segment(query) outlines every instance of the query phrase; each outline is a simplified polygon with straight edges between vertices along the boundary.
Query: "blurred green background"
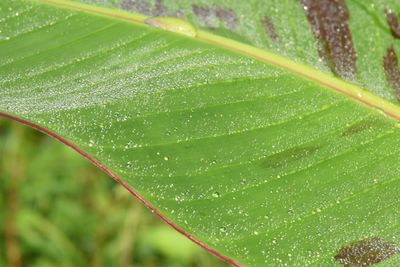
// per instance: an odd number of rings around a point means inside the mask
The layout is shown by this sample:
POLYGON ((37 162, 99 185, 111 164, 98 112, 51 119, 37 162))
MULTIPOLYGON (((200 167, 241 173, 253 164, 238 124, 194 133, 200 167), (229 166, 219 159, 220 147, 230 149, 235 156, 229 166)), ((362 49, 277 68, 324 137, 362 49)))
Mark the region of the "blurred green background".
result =
POLYGON ((25 126, 0 117, 0 267, 38 266, 42 267, 51 266, 117 266, 132 267, 169 266, 173 267, 186 266, 222 267, 227 265, 197 246, 164 223, 147 209, 126 190, 65 145, 25 126))

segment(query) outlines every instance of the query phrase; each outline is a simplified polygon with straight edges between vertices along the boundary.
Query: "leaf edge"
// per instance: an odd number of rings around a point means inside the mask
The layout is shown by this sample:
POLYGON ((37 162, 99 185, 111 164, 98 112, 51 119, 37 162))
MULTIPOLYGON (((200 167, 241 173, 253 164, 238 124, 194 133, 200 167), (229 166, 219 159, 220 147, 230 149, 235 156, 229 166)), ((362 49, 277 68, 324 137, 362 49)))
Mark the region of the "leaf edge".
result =
POLYGON ((135 190, 121 179, 118 175, 114 174, 110 169, 90 155, 71 142, 57 134, 39 125, 19 117, 2 112, 0 112, 0 117, 6 118, 21 124, 27 126, 44 134, 69 147, 85 159, 87 160, 106 174, 123 187, 138 200, 147 208, 164 222, 175 230, 194 243, 209 253, 215 256, 225 262, 233 266, 238 267, 244 267, 246 266, 236 261, 231 258, 220 253, 216 250, 208 246, 178 226, 169 219, 161 212, 152 205, 143 197, 135 190))

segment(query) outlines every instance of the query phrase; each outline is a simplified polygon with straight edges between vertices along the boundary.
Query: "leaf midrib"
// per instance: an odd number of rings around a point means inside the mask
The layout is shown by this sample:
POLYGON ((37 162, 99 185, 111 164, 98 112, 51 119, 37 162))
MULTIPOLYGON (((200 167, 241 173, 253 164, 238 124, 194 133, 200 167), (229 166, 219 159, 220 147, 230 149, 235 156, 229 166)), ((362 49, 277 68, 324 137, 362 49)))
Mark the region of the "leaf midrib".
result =
MULTIPOLYGON (((217 46, 228 50, 257 60, 272 65, 281 69, 292 73, 307 80, 314 82, 322 87, 343 95, 351 99, 369 107, 385 113, 390 118, 400 122, 400 106, 378 96, 348 81, 343 80, 330 75, 269 51, 264 50, 244 43, 197 29, 197 33, 195 37, 186 37, 217 46)), ((146 24, 145 21, 148 17, 140 14, 127 12, 115 9, 94 6, 68 0, 27 0, 40 3, 101 16, 123 21, 134 24, 139 24, 145 27, 153 27, 146 24)), ((157 28, 159 30, 165 30, 157 28)))

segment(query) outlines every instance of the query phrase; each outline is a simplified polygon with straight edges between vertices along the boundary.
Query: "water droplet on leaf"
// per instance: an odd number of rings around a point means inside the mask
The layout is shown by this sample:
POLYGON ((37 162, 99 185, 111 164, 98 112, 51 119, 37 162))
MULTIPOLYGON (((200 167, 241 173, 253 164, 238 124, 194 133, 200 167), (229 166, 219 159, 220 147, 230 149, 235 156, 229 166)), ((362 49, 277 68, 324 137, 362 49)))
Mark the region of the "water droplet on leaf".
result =
POLYGON ((193 25, 186 21, 178 18, 170 17, 153 17, 155 18, 150 18, 146 20, 145 21, 145 25, 146 24, 165 30, 181 34, 192 37, 194 37, 197 35, 197 31, 195 27, 193 25))
POLYGON ((212 195, 214 198, 218 198, 220 195, 220 193, 218 192, 213 192, 212 195))

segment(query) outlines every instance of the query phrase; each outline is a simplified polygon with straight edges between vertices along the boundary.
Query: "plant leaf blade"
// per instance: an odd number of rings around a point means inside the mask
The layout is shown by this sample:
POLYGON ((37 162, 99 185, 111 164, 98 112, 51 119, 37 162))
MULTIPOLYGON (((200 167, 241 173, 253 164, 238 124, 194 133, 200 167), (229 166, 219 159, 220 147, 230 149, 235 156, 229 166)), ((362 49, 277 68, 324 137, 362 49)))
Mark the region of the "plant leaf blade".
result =
POLYGON ((216 46, 147 26, 36 3, 5 1, 1 10, 6 32, 15 34, 0 41, 0 50, 3 54, 0 69, 1 85, 0 111, 31 121, 57 134, 100 162, 146 199, 179 227, 210 247, 242 264, 251 266, 276 265, 304 266, 338 264, 334 256, 344 245, 375 235, 389 243, 398 244, 398 233, 389 227, 395 227, 399 211, 397 207, 399 130, 396 122, 377 111, 289 72, 216 46))

